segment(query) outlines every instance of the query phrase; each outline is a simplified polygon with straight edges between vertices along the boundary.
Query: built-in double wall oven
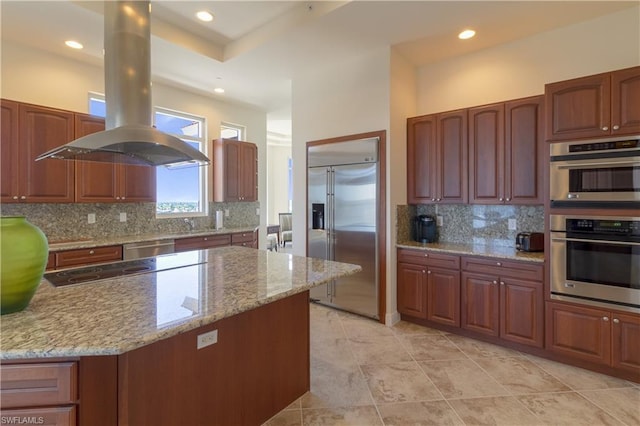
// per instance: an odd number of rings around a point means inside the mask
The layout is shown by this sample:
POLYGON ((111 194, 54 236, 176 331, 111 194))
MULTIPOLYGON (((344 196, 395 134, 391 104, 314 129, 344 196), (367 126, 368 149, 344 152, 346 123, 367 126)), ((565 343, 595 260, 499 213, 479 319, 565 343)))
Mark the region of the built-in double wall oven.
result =
POLYGON ((640 313, 640 217, 630 217, 563 215, 552 215, 550 217, 551 252, 550 256, 551 266, 550 287, 552 299, 568 301, 640 313))

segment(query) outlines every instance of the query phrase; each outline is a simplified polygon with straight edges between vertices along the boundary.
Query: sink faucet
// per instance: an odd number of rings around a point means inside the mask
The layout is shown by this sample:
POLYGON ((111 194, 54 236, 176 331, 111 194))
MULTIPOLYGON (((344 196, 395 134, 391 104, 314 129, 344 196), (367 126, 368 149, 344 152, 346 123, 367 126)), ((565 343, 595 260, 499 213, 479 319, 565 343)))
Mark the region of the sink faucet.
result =
POLYGON ((189 229, 189 231, 193 231, 195 227, 194 221, 193 220, 188 218, 184 218, 184 222, 188 225, 189 229))

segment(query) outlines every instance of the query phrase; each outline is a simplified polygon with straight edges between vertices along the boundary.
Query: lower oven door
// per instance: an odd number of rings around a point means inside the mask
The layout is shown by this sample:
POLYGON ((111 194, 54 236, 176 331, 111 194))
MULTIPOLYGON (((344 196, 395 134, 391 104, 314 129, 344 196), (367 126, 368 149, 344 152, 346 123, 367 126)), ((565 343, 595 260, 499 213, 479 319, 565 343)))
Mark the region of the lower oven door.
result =
POLYGON ((640 243, 632 242, 574 238, 563 232, 551 232, 551 299, 570 300, 582 303, 640 312, 640 243))

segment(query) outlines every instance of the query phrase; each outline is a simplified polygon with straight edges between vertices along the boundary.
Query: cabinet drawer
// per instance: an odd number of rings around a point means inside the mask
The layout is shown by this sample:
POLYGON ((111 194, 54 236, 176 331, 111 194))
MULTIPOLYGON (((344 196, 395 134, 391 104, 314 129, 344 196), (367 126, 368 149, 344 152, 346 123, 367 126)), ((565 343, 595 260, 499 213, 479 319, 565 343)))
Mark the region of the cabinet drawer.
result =
POLYGON ((46 270, 50 270, 55 269, 55 262, 56 256, 55 258, 55 253, 49 253, 48 255, 46 267, 46 270))
POLYGON ((3 408, 13 408, 76 403, 77 397, 77 362, 62 362, 60 363, 16 364, 2 365, 0 388, 0 403, 3 408))
POLYGON ((244 232, 240 233, 237 233, 231 234, 231 241, 232 245, 237 245, 237 243, 249 242, 253 242, 255 239, 255 233, 253 232, 244 232))
POLYGON ((75 426, 77 423, 77 410, 76 406, 64 406, 60 407, 36 408, 2 410, 2 423, 25 424, 26 421, 33 421, 29 424, 51 425, 60 426, 75 426))
POLYGON ((84 249, 71 250, 55 253, 56 261, 56 267, 63 267, 83 265, 88 264, 122 260, 122 245, 116 246, 109 246, 84 249))
POLYGON ((476 272, 497 275, 501 277, 509 277, 523 279, 527 280, 542 281, 543 277, 543 266, 525 262, 498 259, 494 258, 485 258, 472 256, 474 257, 462 257, 462 270, 470 272, 476 272))
POLYGON ((176 252, 183 251, 203 249, 227 246, 231 244, 231 237, 228 233, 223 235, 211 235, 176 239, 174 243, 174 248, 176 252))
POLYGON ((445 268, 458 270, 460 266, 460 257, 458 256, 420 250, 398 249, 398 262, 409 263, 419 265, 445 268))

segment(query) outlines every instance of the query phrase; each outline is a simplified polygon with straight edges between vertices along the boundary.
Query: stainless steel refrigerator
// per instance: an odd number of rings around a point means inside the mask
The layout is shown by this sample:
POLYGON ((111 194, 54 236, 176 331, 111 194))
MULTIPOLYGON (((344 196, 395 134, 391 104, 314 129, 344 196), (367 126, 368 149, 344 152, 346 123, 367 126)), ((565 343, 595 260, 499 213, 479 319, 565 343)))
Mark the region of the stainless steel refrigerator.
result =
POLYGON ((359 314, 378 319, 378 252, 377 235, 379 170, 378 155, 378 138, 309 146, 307 151, 308 181, 307 197, 308 207, 307 256, 361 265, 362 272, 335 280, 328 284, 313 288, 310 293, 313 301, 359 314))

